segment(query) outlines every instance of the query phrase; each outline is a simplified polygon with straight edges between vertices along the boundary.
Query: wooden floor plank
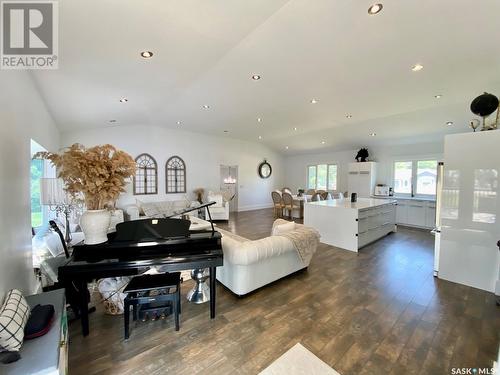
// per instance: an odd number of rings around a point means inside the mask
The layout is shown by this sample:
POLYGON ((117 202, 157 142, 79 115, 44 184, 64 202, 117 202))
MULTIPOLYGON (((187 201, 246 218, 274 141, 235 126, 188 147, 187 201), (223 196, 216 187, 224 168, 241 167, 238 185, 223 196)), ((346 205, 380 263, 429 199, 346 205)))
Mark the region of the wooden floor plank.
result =
MULTIPOLYGON (((257 374, 294 345, 299 342, 343 375, 358 374, 449 374, 451 367, 489 367, 496 358, 500 336, 500 311, 492 294, 432 277, 434 238, 426 231, 401 228, 398 232, 364 248, 358 254, 321 244, 308 269, 273 283, 243 298, 236 297, 221 285, 217 285, 217 317, 212 322, 208 317, 208 306, 187 303, 185 296, 194 283, 188 279, 182 286, 181 331, 175 332, 171 316, 163 321, 132 324, 130 340, 123 341, 123 317, 103 315, 102 305, 97 304, 97 312, 90 315, 91 333, 86 339, 81 336, 79 322, 70 324, 70 357, 69 367, 71 375, 192 374, 198 373, 221 374, 257 374)), ((229 223, 217 223, 220 227, 251 239, 269 236, 273 220, 272 209, 232 213, 229 223)))

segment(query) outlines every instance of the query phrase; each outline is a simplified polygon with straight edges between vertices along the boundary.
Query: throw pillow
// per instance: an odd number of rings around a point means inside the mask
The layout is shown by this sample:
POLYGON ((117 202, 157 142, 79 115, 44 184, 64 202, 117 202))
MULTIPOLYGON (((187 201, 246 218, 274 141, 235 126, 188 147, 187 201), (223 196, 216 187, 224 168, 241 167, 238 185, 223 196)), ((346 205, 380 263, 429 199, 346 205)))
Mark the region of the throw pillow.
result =
POLYGON ((146 217, 152 218, 157 216, 160 215, 160 212, 156 203, 151 203, 142 203, 142 209, 146 217))
POLYGON ((136 199, 136 206, 138 207, 139 213, 140 216, 144 216, 145 214, 145 213, 142 207, 143 203, 141 200, 136 199))
POLYGON ((0 351, 19 351, 22 345, 24 336, 24 331, 30 312, 29 307, 23 295, 19 290, 13 289, 8 292, 3 305, 0 311, 0 351))
POLYGON ((276 236, 291 231, 295 229, 295 222, 289 222, 289 223, 278 225, 275 226, 272 232, 272 236, 276 236))
POLYGON ((213 201, 216 202, 214 206, 212 207, 223 207, 223 198, 222 194, 219 194, 210 192, 208 196, 208 201, 211 202, 213 201))

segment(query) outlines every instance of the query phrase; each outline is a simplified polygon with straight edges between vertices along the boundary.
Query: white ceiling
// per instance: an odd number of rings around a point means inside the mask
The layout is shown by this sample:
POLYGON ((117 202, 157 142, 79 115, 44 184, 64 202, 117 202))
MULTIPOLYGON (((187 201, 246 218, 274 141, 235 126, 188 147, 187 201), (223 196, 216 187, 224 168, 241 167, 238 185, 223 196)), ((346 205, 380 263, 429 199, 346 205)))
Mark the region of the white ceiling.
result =
POLYGON ((500 95, 500 0, 382 0, 384 7, 380 14, 373 16, 366 14, 371 0, 243 0, 182 1, 160 0, 134 1, 112 0, 60 0, 60 49, 59 69, 54 71, 35 71, 33 76, 61 131, 111 126, 108 121, 116 118, 116 126, 139 124, 178 128, 177 121, 187 130, 256 141, 262 136, 261 141, 282 152, 295 153, 385 144, 441 140, 445 133, 468 131, 467 124, 472 115, 468 108, 470 101, 485 90, 500 95), (138 55, 145 50, 154 51, 154 58, 145 60, 138 55), (425 65, 421 72, 412 72, 411 68, 416 62, 425 65), (255 72, 263 77, 258 82, 250 79, 255 72), (120 97, 128 97, 128 103, 119 103, 120 97), (450 128, 444 124, 451 120, 456 124, 450 128), (318 98, 318 104, 309 103, 312 98, 318 98), (442 99, 435 99, 434 94, 443 94, 442 99), (209 110, 201 108, 205 104, 211 105, 209 110))

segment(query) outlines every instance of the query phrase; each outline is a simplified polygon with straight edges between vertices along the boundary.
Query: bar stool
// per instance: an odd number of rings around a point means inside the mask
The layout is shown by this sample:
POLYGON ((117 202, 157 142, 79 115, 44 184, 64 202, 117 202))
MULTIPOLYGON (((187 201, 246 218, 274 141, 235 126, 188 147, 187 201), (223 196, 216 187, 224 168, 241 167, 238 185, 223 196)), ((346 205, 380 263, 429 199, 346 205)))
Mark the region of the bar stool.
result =
POLYGON ((175 330, 179 331, 179 314, 181 313, 180 296, 180 282, 181 284, 180 272, 158 274, 137 276, 132 279, 123 291, 128 294, 124 301, 124 331, 125 339, 129 339, 129 324, 130 306, 133 306, 133 320, 136 321, 139 315, 139 311, 150 312, 156 312, 170 309, 174 315, 175 323, 175 330), (158 294, 151 294, 152 290, 158 294))

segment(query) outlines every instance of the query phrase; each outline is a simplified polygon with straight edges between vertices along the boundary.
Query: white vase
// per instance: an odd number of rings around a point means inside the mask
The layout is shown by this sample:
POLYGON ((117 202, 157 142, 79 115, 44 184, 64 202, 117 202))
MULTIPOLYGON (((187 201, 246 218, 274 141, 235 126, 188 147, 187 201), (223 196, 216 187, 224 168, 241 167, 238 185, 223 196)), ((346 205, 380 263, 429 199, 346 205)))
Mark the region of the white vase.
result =
POLYGON ((107 232, 110 225, 111 217, 111 212, 105 209, 101 210, 88 210, 83 213, 80 220, 80 226, 84 234, 85 240, 85 244, 90 245, 102 243, 107 241, 107 232))

